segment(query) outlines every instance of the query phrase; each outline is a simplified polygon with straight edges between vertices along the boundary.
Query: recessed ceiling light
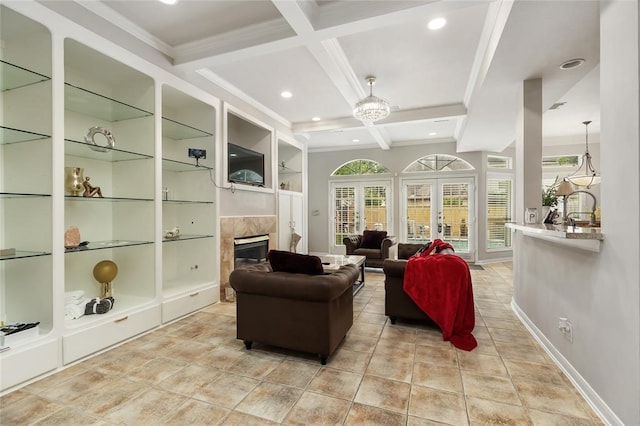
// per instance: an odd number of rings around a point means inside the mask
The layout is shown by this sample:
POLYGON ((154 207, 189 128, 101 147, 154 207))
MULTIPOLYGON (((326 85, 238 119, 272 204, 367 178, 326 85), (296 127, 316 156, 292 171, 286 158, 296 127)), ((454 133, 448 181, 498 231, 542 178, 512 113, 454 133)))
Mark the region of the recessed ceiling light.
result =
POLYGON ((443 28, 446 24, 447 22, 445 18, 439 17, 440 18, 435 18, 430 21, 429 20, 428 27, 430 30, 437 30, 443 28))
POLYGON ((561 64, 559 68, 563 70, 569 70, 577 68, 584 64, 585 60, 581 58, 577 58, 569 60, 561 64))
POLYGON ((170 5, 176 4, 178 0, 158 0, 161 1, 163 3, 170 5))
POLYGON ((432 132, 428 133, 429 136, 433 136, 437 135, 437 132, 432 132))
POLYGON ((315 122, 320 121, 320 117, 313 117, 312 120, 313 121, 315 122))
POLYGON ((287 98, 287 99, 292 97, 292 93, 289 91, 284 91, 280 93, 281 97, 286 98, 287 98))
POLYGON ((357 139, 353 139, 352 142, 358 142, 361 140, 357 139))

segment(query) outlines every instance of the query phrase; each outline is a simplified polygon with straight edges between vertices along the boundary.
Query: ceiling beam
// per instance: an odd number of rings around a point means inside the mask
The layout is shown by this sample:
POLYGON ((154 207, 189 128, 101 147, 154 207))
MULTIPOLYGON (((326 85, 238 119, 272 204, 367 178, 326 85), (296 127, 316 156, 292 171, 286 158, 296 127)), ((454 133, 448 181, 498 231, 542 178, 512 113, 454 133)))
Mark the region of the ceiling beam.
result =
MULTIPOLYGON (((412 109, 395 111, 385 119, 376 123, 382 125, 431 120, 460 118, 466 116, 467 110, 463 103, 412 109)), ((364 127, 363 123, 352 117, 344 117, 320 122, 312 122, 294 123, 291 128, 295 134, 302 133, 321 132, 342 129, 360 128, 364 127)), ((376 124, 371 127, 375 128, 376 124)))

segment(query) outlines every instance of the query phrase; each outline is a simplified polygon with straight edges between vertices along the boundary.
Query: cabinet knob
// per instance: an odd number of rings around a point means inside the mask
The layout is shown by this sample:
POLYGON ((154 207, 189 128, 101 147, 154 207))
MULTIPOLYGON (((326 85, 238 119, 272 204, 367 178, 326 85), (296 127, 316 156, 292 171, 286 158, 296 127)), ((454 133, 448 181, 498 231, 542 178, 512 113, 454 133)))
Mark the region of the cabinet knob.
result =
POLYGON ((195 292, 188 295, 191 297, 193 297, 199 295, 199 292, 195 292))
POLYGON ((128 316, 127 316, 114 320, 115 323, 118 323, 124 321, 128 319, 128 316))

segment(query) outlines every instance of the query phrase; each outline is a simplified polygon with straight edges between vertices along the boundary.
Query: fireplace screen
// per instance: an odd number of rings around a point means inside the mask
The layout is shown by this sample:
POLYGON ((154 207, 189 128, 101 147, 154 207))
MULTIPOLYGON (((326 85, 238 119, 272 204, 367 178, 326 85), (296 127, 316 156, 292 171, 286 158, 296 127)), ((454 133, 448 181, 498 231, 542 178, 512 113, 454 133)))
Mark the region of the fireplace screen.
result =
POLYGON ((266 261, 269 243, 269 235, 256 235, 258 236, 243 237, 234 239, 234 268, 237 268, 243 264, 250 263, 258 263, 266 261))

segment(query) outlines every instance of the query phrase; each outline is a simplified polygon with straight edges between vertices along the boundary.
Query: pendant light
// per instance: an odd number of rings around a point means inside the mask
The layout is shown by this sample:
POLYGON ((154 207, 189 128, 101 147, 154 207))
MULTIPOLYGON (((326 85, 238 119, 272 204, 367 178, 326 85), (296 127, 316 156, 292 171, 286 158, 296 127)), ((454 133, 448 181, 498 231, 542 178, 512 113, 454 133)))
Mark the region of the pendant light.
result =
POLYGON ((589 151, 588 142, 588 126, 592 121, 584 121, 585 129, 585 141, 586 147, 585 152, 582 156, 580 165, 575 172, 565 178, 565 179, 569 181, 574 185, 588 188, 601 182, 601 176, 595 169, 592 164, 592 158, 589 151))
POLYGON ((354 117, 366 124, 369 124, 386 118, 390 112, 389 104, 384 100, 373 95, 372 92, 372 88, 375 83, 376 79, 374 76, 367 76, 366 79, 367 83, 370 87, 370 95, 357 103, 353 111, 354 117))

